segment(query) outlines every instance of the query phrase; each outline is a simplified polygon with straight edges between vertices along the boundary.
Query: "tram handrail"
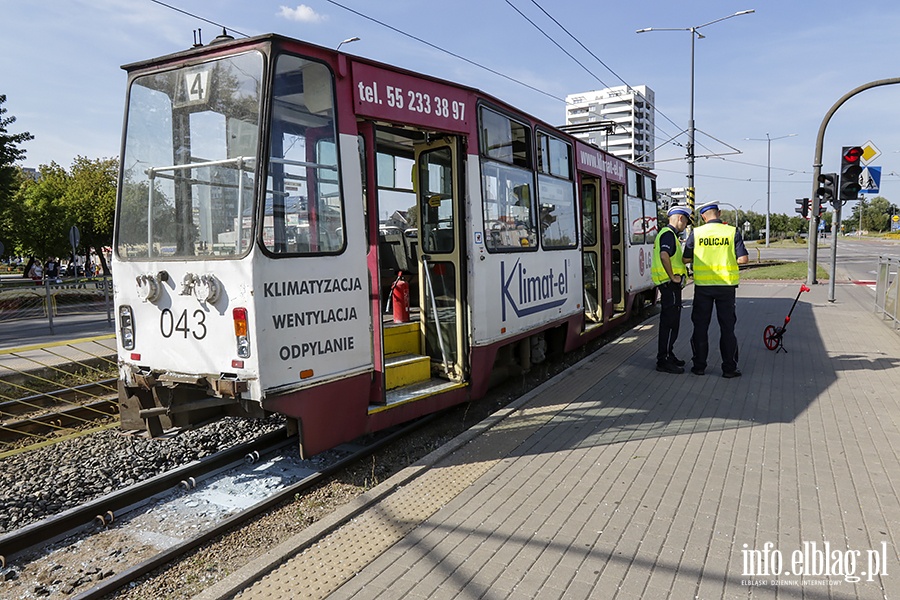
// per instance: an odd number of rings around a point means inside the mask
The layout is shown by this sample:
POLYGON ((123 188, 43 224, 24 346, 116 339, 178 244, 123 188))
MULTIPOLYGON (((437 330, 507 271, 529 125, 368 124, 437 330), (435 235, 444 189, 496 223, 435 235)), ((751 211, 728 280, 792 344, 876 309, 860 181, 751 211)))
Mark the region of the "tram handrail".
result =
POLYGON ((338 170, 336 164, 315 163, 316 162, 299 161, 275 157, 271 157, 270 160, 271 163, 281 164, 291 166, 295 166, 320 169, 326 169, 336 171, 338 170))
MULTIPOLYGON (((148 257, 152 258, 153 246, 153 229, 152 200, 154 192, 154 183, 157 173, 172 172, 197 168, 228 165, 234 164, 239 170, 243 171, 245 162, 256 161, 254 156, 240 156, 227 159, 186 163, 178 165, 170 165, 158 167, 150 167, 145 171, 149 181, 148 189, 147 226, 148 236, 147 243, 148 257)), ((237 217, 236 254, 240 254, 242 250, 243 210, 243 198, 244 186, 239 182, 238 188, 237 209, 236 213, 237 217)))
POLYGON ((217 166, 228 165, 233 163, 243 168, 243 162, 252 162, 256 158, 252 156, 241 156, 227 159, 186 163, 178 165, 172 165, 157 167, 150 167, 145 171, 149 178, 153 178, 157 172, 184 170, 213 166, 217 166))
POLYGON ((441 350, 443 366, 446 374, 450 374, 449 364, 441 330, 440 316, 437 310, 432 281, 427 257, 423 255, 422 258, 426 281, 428 286, 430 301, 435 322, 435 326, 438 339, 439 346, 441 350))
POLYGON ((882 316, 891 319, 894 329, 900 324, 900 259, 887 256, 879 256, 878 263, 875 296, 875 312, 881 312, 882 316))

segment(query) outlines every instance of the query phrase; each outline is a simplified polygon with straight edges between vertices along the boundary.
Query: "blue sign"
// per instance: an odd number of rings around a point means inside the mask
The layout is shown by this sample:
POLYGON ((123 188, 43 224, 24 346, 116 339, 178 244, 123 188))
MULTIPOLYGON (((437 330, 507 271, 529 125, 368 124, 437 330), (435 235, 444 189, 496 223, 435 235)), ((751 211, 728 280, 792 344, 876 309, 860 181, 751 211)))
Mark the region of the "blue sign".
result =
POLYGON ((881 167, 869 166, 863 167, 863 169, 859 177, 859 181, 861 188, 859 193, 874 194, 878 194, 880 189, 881 167))

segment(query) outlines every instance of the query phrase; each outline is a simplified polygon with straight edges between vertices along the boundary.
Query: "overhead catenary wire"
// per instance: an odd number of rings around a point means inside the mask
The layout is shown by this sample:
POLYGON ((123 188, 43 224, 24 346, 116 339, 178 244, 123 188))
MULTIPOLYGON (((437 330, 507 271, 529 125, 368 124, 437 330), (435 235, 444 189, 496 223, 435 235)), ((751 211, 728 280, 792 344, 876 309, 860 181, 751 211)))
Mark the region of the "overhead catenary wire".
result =
POLYGON ((325 0, 338 7, 416 41, 477 67, 551 98, 566 103, 565 99, 531 85, 472 60, 402 30, 361 12, 346 6, 334 0, 325 0))
POLYGON ((149 0, 152 2, 159 5, 191 17, 227 30, 244 37, 250 37, 250 36, 235 29, 216 22, 179 8, 158 0, 149 0))
MULTIPOLYGON (((335 0, 325 0, 333 5, 427 46, 538 93, 569 105, 566 99, 527 83, 414 35, 345 5, 335 0)), ((634 88, 585 45, 535 0, 531 0, 534 5, 623 84, 626 89, 644 99, 657 113, 674 126, 679 127, 674 121, 661 111, 642 94, 634 88)), ((507 4, 511 7, 569 57, 605 87, 611 87, 594 73, 510 2, 506 0, 507 4)), ((227 30, 244 37, 250 36, 236 29, 159 0, 149 0, 154 3, 169 9, 227 30)), ((666 136, 670 134, 657 125, 657 129, 666 136)), ((700 146, 712 153, 713 151, 701 143, 694 141, 700 146)), ((675 134, 668 143, 678 144, 672 140, 680 134, 675 134)))

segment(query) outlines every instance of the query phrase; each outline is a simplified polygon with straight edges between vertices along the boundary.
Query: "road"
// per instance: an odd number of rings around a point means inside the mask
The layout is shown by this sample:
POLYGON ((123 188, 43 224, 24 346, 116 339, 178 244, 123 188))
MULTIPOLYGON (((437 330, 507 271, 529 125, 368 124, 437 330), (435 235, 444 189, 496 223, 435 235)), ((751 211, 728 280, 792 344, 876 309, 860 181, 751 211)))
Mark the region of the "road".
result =
MULTIPOLYGON (((838 281, 874 281, 876 277, 876 269, 879 256, 891 256, 900 260, 900 241, 877 239, 860 239, 852 237, 839 237, 837 248, 837 261, 838 281)), ((757 260, 757 248, 759 248, 759 256, 763 261, 773 260, 807 261, 808 251, 804 245, 796 248, 771 246, 767 248, 752 243, 748 245, 751 262, 757 260)), ((831 239, 819 240, 817 263, 830 272, 831 250, 831 239)))
MULTIPOLYGON (((51 335, 48 322, 43 319, 0 321, 0 349, 107 334, 115 332, 104 314, 58 317, 54 319, 54 331, 51 335)), ((838 242, 837 267, 839 281, 875 281, 878 256, 891 256, 900 259, 900 241, 876 239, 860 239, 852 237, 839 237, 838 242)), ((751 262, 773 260, 807 261, 808 249, 798 244, 796 248, 771 245, 768 249, 763 245, 748 243, 751 262)), ((819 241, 818 263, 830 271, 831 249, 831 239, 819 241)))

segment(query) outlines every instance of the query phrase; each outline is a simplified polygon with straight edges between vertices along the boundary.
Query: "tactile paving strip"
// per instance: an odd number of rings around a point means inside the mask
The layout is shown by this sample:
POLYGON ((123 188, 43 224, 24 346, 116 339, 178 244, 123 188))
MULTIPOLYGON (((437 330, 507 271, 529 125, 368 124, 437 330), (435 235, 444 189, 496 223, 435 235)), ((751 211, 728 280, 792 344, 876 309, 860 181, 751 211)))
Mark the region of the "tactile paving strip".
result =
POLYGON ((576 398, 635 351, 653 338, 655 331, 652 327, 640 326, 631 333, 529 393, 505 419, 406 485, 397 489, 382 500, 286 562, 237 595, 242 600, 281 598, 322 599, 326 597, 476 481, 576 398), (541 394, 542 389, 554 383, 554 394, 541 394), (570 379, 561 387, 560 377, 570 379), (609 346, 618 346, 614 353, 609 346), (623 345, 631 351, 623 351, 623 345))

